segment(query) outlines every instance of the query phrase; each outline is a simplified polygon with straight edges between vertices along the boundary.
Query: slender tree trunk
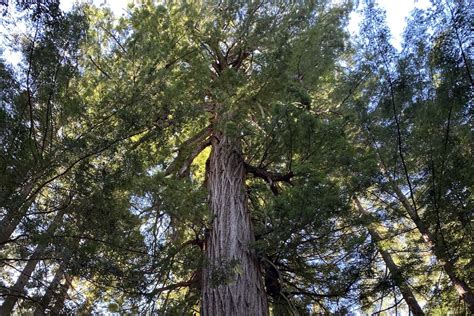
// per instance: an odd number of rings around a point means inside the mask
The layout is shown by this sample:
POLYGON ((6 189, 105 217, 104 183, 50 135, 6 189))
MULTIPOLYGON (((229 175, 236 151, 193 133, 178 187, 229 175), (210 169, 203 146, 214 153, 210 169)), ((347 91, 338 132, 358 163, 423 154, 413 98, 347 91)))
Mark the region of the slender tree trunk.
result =
POLYGON ((48 287, 46 291, 34 312, 34 316, 40 316, 47 315, 47 309, 49 306, 52 300, 53 296, 57 293, 58 289, 61 284, 60 283, 64 276, 64 264, 61 264, 58 268, 53 279, 48 287))
POLYGON ((61 285, 61 290, 58 296, 54 305, 51 310, 51 315, 60 315, 61 311, 64 307, 67 296, 67 293, 70 287, 72 282, 72 278, 69 274, 65 274, 64 277, 65 281, 63 285, 61 285))
POLYGON ((436 257, 441 264, 444 270, 448 276, 460 298, 465 302, 470 312, 474 312, 474 292, 464 280, 456 273, 455 268, 449 256, 446 252, 446 247, 442 241, 437 242, 436 238, 431 233, 419 217, 416 211, 396 184, 391 181, 391 185, 396 195, 404 207, 425 241, 429 246, 436 257))
MULTIPOLYGON (((9 212, 4 219, 0 223, 0 249, 4 247, 9 241, 10 237, 13 233, 15 229, 21 221, 21 217, 12 218, 14 217, 8 215, 13 212, 9 212)), ((20 213, 24 213, 21 210, 20 213)))
MULTIPOLYGON (((390 272, 392 279, 396 285, 399 289, 403 297, 411 312, 415 316, 421 316, 425 315, 409 286, 401 273, 400 269, 395 263, 392 257, 389 252, 384 249, 379 245, 376 246, 381 255, 384 261, 386 266, 390 272)), ((374 241, 377 243, 382 240, 381 236, 373 229, 369 228, 369 233, 374 241)))
POLYGON ((238 141, 234 138, 225 136, 219 133, 212 138, 212 148, 208 170, 208 178, 207 183, 210 197, 210 206, 213 218, 212 229, 206 242, 205 248, 206 260, 203 272, 202 307, 202 316, 215 316, 268 315, 268 305, 263 283, 259 262, 251 245, 255 240, 247 203, 247 197, 245 187, 246 172, 238 141))
MULTIPOLYGON (((72 249, 76 249, 79 245, 79 240, 77 240, 73 247, 68 252, 64 251, 63 254, 63 259, 58 268, 53 279, 47 289, 45 293, 34 312, 34 316, 40 316, 48 314, 48 307, 51 311, 54 307, 49 308, 54 297, 58 300, 60 300, 64 303, 64 287, 65 286, 60 283, 64 278, 67 286, 67 282, 70 282, 69 278, 65 272, 66 267, 68 266, 71 260, 72 253, 72 249)), ((65 291, 67 292, 67 287, 65 291)))
POLYGON ((0 315, 10 315, 12 312, 16 303, 23 294, 24 296, 25 286, 30 278, 40 260, 38 259, 41 255, 45 249, 45 245, 40 245, 36 247, 34 252, 29 259, 26 265, 22 271, 14 285, 9 289, 6 297, 4 302, 0 308, 0 315))
MULTIPOLYGON (((382 247, 381 243, 383 239, 372 224, 367 225, 367 229, 370 235, 383 259, 388 270, 390 271, 391 277, 394 282, 399 289, 403 297, 411 312, 415 316, 421 316, 425 315, 404 277, 401 272, 399 267, 397 266, 392 257, 391 254, 382 247)), ((363 214, 367 214, 367 212, 362 206, 360 202, 357 198, 354 198, 357 207, 359 211, 363 214)))
POLYGON ((10 240, 10 238, 13 233, 18 226, 25 215, 30 205, 24 205, 18 209, 14 209, 10 210, 3 220, 0 223, 0 249, 4 247, 10 240))
MULTIPOLYGON (((22 271, 14 285, 10 288, 5 299, 3 303, 0 307, 0 315, 10 315, 12 312, 19 298, 23 295, 25 291, 25 287, 28 281, 36 268, 36 267, 47 245, 48 244, 44 243, 37 246, 22 271)), ((55 231, 57 226, 62 222, 62 218, 64 214, 64 211, 60 211, 55 217, 53 221, 46 231, 47 235, 51 234, 55 231)))
POLYGON ((33 187, 31 184, 27 184, 21 192, 20 195, 15 202, 11 206, 7 207, 7 213, 0 223, 0 249, 8 242, 11 236, 27 212, 33 201, 32 199, 25 201, 25 200, 30 193, 33 187))

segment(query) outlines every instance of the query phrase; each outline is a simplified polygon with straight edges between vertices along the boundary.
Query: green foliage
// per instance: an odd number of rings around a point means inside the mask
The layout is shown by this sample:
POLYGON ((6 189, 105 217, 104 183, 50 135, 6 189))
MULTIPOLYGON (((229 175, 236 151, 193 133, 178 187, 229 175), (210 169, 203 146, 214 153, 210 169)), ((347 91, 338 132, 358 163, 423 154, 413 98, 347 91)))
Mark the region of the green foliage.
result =
MULTIPOLYGON (((27 35, 17 37, 16 48, 23 53, 23 62, 17 70, 0 61, 0 192, 1 230, 13 226, 12 232, 0 246, 0 295, 5 295, 14 282, 14 271, 24 269, 24 260, 38 262, 17 308, 32 313, 46 292, 56 270, 62 269, 65 275, 48 307, 58 304, 64 313, 97 313, 191 315, 199 310, 206 243, 212 221, 209 209, 208 173, 212 148, 223 136, 237 141, 238 155, 246 164, 248 204, 256 240, 248 247, 257 254, 273 315, 324 313, 346 314, 358 309, 376 313, 401 300, 400 282, 406 282, 430 315, 467 311, 443 270, 443 262, 451 262, 455 274, 473 288, 472 190, 473 184, 471 119, 472 101, 472 13, 466 0, 445 4, 434 0, 432 9, 414 12, 406 30, 402 52, 397 52, 390 44, 384 13, 368 0, 360 36, 351 43, 345 28, 353 4, 348 2, 310 1, 304 4, 263 2, 177 3, 156 6, 149 0, 131 6, 128 14, 118 19, 109 11, 85 4, 66 14, 55 7, 29 12, 25 17, 27 35), (399 268, 399 274, 389 273, 381 251, 387 251, 399 268), (368 214, 362 214, 353 204, 356 196, 362 200, 368 214), (68 305, 61 301, 60 290, 69 288, 68 305), (434 239, 428 244, 419 226, 424 226, 434 239), (376 241, 367 229, 375 229, 384 239, 376 241), (40 258, 31 257, 38 245, 43 247, 40 258), (64 214, 56 223, 56 214, 64 214)), ((230 283, 245 269, 237 258, 212 267, 212 287, 230 283)))

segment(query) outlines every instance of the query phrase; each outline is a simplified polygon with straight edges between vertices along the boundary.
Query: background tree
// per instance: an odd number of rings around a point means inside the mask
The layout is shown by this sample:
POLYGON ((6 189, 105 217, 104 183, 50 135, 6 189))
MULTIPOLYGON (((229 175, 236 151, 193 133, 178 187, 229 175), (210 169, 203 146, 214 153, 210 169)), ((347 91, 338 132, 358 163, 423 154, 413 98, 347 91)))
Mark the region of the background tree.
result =
MULTIPOLYGON (((458 189, 469 195, 469 181, 461 180, 464 176, 451 178, 447 174, 455 174, 460 166, 468 167, 468 154, 460 148, 466 148, 467 109, 471 107, 472 88, 469 75, 470 62, 462 57, 465 44, 457 40, 456 27, 440 22, 447 17, 442 13, 446 6, 439 5, 429 12, 415 12, 413 21, 409 25, 402 53, 398 57, 388 43, 388 32, 380 18, 384 15, 370 4, 363 32, 366 37, 364 61, 365 70, 373 79, 367 81, 364 92, 355 104, 360 119, 361 135, 378 159, 379 177, 377 186, 369 190, 373 203, 383 203, 402 210, 401 216, 408 216, 423 240, 436 258, 451 282, 445 290, 455 289, 468 310, 472 309, 472 290, 466 268, 461 257, 472 258, 472 250, 460 249, 472 243, 472 232, 463 218, 463 206, 455 204, 466 200, 462 198, 456 202, 447 202, 458 189)), ((458 21, 463 20, 462 12, 458 11, 458 21)))

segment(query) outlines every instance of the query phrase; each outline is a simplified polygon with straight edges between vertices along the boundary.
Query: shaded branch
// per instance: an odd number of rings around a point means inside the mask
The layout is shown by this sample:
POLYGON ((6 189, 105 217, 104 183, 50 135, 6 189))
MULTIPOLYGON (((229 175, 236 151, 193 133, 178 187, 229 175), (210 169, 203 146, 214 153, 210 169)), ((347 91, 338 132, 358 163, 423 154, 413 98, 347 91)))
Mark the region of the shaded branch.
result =
POLYGON ((276 184, 278 182, 285 182, 293 186, 291 179, 296 175, 291 171, 285 174, 280 173, 276 172, 272 172, 262 168, 249 165, 245 163, 246 171, 254 175, 254 177, 263 179, 264 181, 268 183, 273 193, 276 195, 278 194, 278 190, 276 184))
POLYGON ((88 56, 90 60, 97 69, 105 76, 109 79, 111 80, 112 79, 110 75, 100 66, 95 62, 91 56, 88 56))
POLYGON ((195 135, 184 142, 183 142, 178 150, 178 155, 168 167, 163 174, 166 176, 170 175, 178 171, 178 174, 181 178, 189 168, 189 167, 200 152, 208 146, 210 145, 210 141, 208 138, 210 135, 212 130, 210 125, 203 129, 195 135))
POLYGON ((194 278, 189 279, 191 280, 180 282, 166 286, 154 289, 154 290, 148 295, 153 296, 162 292, 167 291, 171 291, 179 289, 183 287, 189 287, 195 282, 194 278))

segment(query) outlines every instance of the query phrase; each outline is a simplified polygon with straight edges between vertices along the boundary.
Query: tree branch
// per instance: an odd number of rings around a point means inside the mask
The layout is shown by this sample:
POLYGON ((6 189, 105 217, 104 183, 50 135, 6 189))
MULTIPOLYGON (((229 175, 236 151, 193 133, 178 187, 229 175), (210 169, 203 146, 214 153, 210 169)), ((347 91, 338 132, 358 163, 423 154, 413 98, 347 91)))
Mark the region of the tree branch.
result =
POLYGON ((247 172, 252 174, 256 177, 262 179, 269 184, 272 191, 276 196, 278 193, 276 182, 285 182, 293 186, 291 179, 296 175, 291 171, 285 174, 283 174, 276 172, 272 172, 259 167, 252 166, 248 164, 245 164, 247 172))
POLYGON ((178 155, 166 169, 164 173, 165 176, 171 175, 177 171, 179 176, 181 177, 185 175, 185 173, 196 157, 202 150, 210 145, 209 137, 211 133, 211 126, 209 125, 195 135, 184 142, 183 142, 178 151, 178 155))

